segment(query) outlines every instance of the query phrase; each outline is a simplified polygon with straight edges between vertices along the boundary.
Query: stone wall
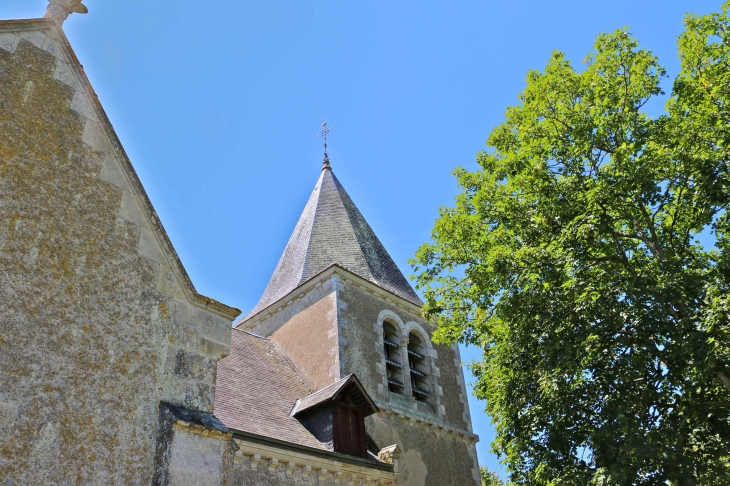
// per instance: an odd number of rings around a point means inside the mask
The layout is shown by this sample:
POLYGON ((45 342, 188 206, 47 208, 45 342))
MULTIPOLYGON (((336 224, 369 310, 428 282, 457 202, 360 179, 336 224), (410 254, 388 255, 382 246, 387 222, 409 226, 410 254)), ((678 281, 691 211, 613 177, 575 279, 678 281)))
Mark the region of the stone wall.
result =
POLYGON ((167 403, 161 403, 159 408, 158 433, 156 448, 155 471, 151 486, 229 486, 235 452, 238 448, 232 438, 232 432, 219 421, 212 413, 196 412, 167 403))
POLYGON ((383 412, 366 419, 366 430, 379 447, 396 443, 401 449, 401 472, 398 485, 406 486, 479 484, 479 478, 475 444, 478 438, 473 435, 458 347, 437 345, 430 342, 433 325, 400 301, 357 279, 345 277, 339 285, 338 298, 338 320, 342 334, 340 352, 343 375, 355 373, 383 412), (424 403, 411 398, 411 387, 408 381, 408 364, 405 351, 408 336, 412 330, 428 338, 426 360, 429 365, 429 397, 424 403), (388 391, 383 350, 382 325, 385 318, 401 330, 405 380, 406 386, 403 395, 388 391))
POLYGON ((437 345, 430 342, 430 334, 435 327, 419 315, 396 305, 394 298, 388 300, 353 280, 344 280, 338 296, 338 311, 340 328, 346 342, 340 350, 343 367, 342 374, 356 373, 361 382, 373 397, 394 407, 432 416, 450 426, 470 431, 471 427, 458 348, 437 345), (408 377, 408 366, 405 340, 412 329, 421 335, 426 334, 428 352, 426 358, 428 365, 429 396, 426 402, 417 402, 411 399, 411 389, 408 377), (406 387, 402 395, 388 391, 385 370, 382 333, 382 323, 386 318, 401 330, 403 364, 406 387))
POLYGON ((231 486, 380 486, 395 486, 398 482, 398 463, 397 458, 393 467, 387 466, 383 468, 374 467, 363 460, 330 453, 324 456, 309 454, 305 451, 296 451, 280 448, 276 446, 236 439, 237 450, 235 454, 234 465, 231 471, 231 486))
POLYGON ((174 434, 171 451, 170 472, 170 486, 217 486, 222 484, 221 480, 225 473, 225 464, 226 450, 228 443, 227 439, 212 437, 187 430, 181 427, 177 427, 174 434))
POLYGON ((195 293, 80 67, 58 26, 49 20, 0 22, 0 485, 37 484, 150 484, 153 475, 159 402, 163 400, 199 411, 212 411, 217 360, 229 351, 231 322, 237 311, 195 293))
POLYGON ((390 409, 366 419, 366 429, 377 444, 398 444, 402 451, 399 462, 399 473, 398 486, 428 486, 432 485, 453 486, 480 485, 475 445, 476 436, 466 435, 457 430, 445 428, 390 409))
POLYGON ((306 382, 313 392, 327 386, 339 378, 338 332, 336 298, 336 292, 332 292, 298 312, 281 327, 269 337, 288 358, 302 380, 306 382))
MULTIPOLYGON (((240 325, 256 334, 278 338, 295 368, 319 361, 328 367, 339 366, 339 373, 321 374, 313 389, 317 389, 342 377, 354 372, 382 412, 366 419, 366 429, 380 448, 395 443, 402 449, 400 478, 396 484, 410 486, 479 484, 475 443, 479 439, 473 434, 458 346, 444 346, 428 343, 427 359, 430 365, 429 387, 430 397, 425 403, 412 399, 408 379, 403 395, 388 391, 382 336, 382 321, 388 319, 401 329, 403 339, 413 330, 429 337, 435 326, 421 317, 417 307, 344 270, 334 267, 300 287, 296 292, 240 325), (311 339, 320 340, 325 346, 304 345, 311 339), (336 319, 336 328, 332 328, 333 315, 336 319)), ((267 475, 266 484, 310 484, 287 481, 277 483, 267 475)), ((250 471, 244 475, 251 480, 263 473, 250 471)), ((402 352, 404 369, 408 373, 406 353, 402 352)))
POLYGON ((339 352, 340 348, 336 292, 339 278, 331 275, 324 275, 303 285, 290 295, 266 309, 247 321, 237 323, 237 328, 271 339, 283 355, 287 357, 292 366, 314 392, 340 379, 341 366, 339 352))

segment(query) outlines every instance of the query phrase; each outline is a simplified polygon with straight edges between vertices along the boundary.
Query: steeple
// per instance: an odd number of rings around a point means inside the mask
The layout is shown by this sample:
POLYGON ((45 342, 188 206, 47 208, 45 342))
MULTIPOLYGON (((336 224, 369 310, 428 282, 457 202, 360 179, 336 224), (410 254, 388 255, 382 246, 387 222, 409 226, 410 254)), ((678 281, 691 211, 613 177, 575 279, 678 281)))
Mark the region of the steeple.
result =
POLYGON ((321 174, 270 280, 260 300, 254 308, 243 320, 259 312, 332 265, 336 264, 394 294, 419 306, 423 304, 329 167, 325 167, 321 174))

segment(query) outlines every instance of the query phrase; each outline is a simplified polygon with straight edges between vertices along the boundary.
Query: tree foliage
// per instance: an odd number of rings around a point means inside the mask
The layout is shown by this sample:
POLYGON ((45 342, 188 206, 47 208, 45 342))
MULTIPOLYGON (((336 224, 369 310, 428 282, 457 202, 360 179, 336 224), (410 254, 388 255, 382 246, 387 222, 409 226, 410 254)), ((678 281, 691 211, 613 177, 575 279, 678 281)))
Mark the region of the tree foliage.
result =
POLYGON ((426 314, 438 317, 437 341, 473 343, 484 348, 483 360, 472 365, 477 381, 474 394, 485 400, 498 434, 492 448, 506 458, 512 480, 519 484, 623 484, 659 485, 728 484, 730 431, 730 218, 727 211, 730 200, 730 24, 727 3, 718 14, 685 17, 685 30, 678 42, 681 67, 661 117, 647 116, 644 105, 662 95, 661 83, 667 75, 656 57, 624 30, 598 36, 582 70, 576 70, 561 52, 555 52, 543 71, 530 71, 518 104, 507 109, 505 122, 490 133, 487 151, 478 154, 479 170, 471 172, 459 167, 454 171, 462 191, 453 207, 442 208, 433 231, 433 242, 420 248, 413 261, 418 287, 424 290, 426 314), (702 247, 697 238, 701 232, 712 232, 716 248, 702 247))
POLYGON ((505 486, 505 483, 502 481, 497 473, 489 470, 485 465, 484 467, 480 467, 480 472, 481 486, 505 486))

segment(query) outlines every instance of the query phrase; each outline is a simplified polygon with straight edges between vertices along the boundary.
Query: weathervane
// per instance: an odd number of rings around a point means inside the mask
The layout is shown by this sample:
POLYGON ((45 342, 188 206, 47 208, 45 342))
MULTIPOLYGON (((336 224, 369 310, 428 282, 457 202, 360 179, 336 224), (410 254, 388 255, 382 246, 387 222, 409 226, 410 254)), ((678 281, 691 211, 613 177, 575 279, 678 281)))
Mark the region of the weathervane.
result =
POLYGON ((323 124, 322 123, 322 128, 321 132, 316 137, 323 137, 324 141, 324 149, 323 166, 323 170, 330 169, 330 164, 327 152, 327 134, 335 127, 327 127, 327 123, 326 118, 323 124))

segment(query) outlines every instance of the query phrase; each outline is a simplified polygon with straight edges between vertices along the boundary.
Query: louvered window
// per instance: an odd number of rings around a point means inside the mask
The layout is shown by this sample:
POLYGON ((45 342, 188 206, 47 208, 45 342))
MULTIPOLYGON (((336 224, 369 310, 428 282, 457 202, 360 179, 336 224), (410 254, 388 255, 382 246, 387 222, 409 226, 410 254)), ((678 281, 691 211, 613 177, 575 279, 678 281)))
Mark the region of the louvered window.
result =
POLYGON ((428 401, 429 396, 428 373, 429 370, 427 358, 427 349, 421 337, 415 333, 409 334, 409 340, 407 349, 408 357, 410 378, 413 397, 419 401, 428 401))
POLYGON ((389 391, 402 394, 404 389, 403 374, 403 367, 400 349, 400 335, 396 327, 391 323, 386 320, 383 324, 383 335, 384 353, 386 368, 388 387, 389 391))
POLYGON ((349 397, 343 397, 333 403, 333 440, 334 451, 358 457, 367 457, 366 440, 363 413, 360 407, 353 404, 349 397))

